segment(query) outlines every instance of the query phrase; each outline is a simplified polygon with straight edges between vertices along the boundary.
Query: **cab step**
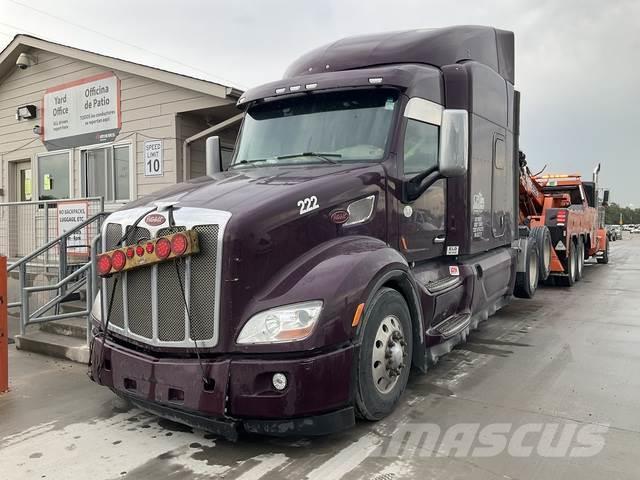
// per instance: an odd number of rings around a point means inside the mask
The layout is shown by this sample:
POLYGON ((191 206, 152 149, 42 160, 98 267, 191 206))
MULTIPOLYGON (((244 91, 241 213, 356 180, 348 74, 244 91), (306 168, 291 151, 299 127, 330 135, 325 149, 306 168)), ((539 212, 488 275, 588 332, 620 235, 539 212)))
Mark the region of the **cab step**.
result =
POLYGON ((458 276, 452 277, 446 277, 428 282, 425 286, 428 291, 432 294, 438 293, 452 288, 462 283, 462 279, 458 276))
POLYGON ((428 332, 429 335, 439 335, 446 339, 452 337, 465 329, 470 325, 471 317, 470 313, 464 312, 466 313, 461 313, 455 314, 447 318, 438 324, 430 328, 428 332))

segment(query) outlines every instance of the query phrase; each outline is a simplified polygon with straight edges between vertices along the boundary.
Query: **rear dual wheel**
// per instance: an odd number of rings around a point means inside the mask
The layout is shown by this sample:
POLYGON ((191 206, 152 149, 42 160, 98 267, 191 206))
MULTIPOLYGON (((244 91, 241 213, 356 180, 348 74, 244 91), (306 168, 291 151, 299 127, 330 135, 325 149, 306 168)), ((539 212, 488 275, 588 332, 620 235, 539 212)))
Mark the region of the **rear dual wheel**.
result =
POLYGON ((583 277, 583 273, 585 260, 584 256, 585 252, 585 247, 584 242, 580 241, 577 245, 577 251, 576 255, 577 257, 576 281, 580 281, 583 277))

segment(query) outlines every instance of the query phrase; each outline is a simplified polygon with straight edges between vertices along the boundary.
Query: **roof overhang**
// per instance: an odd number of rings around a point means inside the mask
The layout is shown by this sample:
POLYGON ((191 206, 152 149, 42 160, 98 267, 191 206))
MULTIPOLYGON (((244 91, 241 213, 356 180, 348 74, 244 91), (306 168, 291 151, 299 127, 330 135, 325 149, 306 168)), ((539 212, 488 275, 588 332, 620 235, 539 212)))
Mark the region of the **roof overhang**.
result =
POLYGON ((16 61, 21 53, 26 53, 36 49, 47 51, 60 55, 78 59, 86 62, 102 66, 106 68, 125 72, 210 95, 222 98, 228 98, 238 99, 243 91, 238 87, 201 79, 129 61, 64 45, 27 35, 16 35, 13 40, 0 54, 0 81, 16 68, 16 61))

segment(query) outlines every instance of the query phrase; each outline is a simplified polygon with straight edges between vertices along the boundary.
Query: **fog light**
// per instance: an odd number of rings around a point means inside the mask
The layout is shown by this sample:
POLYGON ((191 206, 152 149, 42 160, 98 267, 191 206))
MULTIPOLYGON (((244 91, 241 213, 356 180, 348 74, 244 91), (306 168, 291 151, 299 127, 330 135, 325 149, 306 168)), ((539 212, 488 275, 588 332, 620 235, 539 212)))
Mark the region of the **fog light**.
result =
POLYGON ((284 390, 287 386, 287 379, 285 374, 281 373, 275 373, 272 378, 272 383, 273 385, 276 390, 280 391, 284 390))

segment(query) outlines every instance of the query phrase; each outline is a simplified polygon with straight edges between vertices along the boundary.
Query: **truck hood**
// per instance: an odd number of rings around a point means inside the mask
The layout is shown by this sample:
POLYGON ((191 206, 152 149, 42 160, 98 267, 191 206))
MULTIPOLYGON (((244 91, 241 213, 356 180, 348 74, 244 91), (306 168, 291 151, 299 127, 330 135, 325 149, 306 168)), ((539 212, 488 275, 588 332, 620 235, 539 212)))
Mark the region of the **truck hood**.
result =
POLYGON ((261 205, 273 204, 281 210, 299 211, 297 201, 318 193, 314 187, 324 191, 327 185, 334 186, 333 190, 338 190, 337 184, 348 183, 352 183, 354 176, 352 172, 360 170, 364 174, 371 169, 371 165, 356 164, 344 165, 314 165, 305 166, 249 167, 218 173, 211 177, 202 177, 164 189, 128 204, 123 209, 148 206, 153 207, 156 202, 176 202, 177 207, 196 207, 227 211, 235 215, 247 213, 253 211, 261 205))
POLYGON ((177 208, 201 208, 231 212, 231 217, 226 225, 223 242, 223 253, 221 294, 221 342, 215 351, 232 351, 237 332, 251 315, 284 301, 288 289, 278 286, 282 272, 297 268, 310 251, 322 244, 343 235, 365 235, 382 239, 386 239, 386 174, 381 164, 323 165, 263 168, 246 168, 197 179, 177 185, 127 205, 125 209, 136 207, 152 207, 159 202, 175 202, 177 208), (333 222, 331 214, 337 209, 345 209, 352 202, 371 195, 376 195, 375 210, 370 221, 347 227, 333 222), (301 211, 301 201, 316 196, 317 208, 301 211))

